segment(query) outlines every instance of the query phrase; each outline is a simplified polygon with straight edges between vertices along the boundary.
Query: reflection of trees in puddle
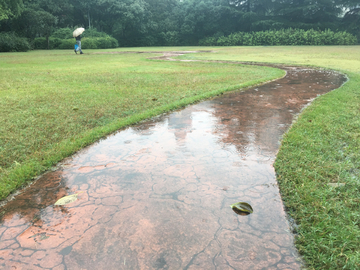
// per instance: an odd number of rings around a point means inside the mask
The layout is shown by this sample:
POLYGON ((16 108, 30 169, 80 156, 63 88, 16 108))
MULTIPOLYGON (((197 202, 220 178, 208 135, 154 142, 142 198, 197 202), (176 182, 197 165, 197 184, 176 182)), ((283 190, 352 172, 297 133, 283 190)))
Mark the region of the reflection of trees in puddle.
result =
POLYGON ((142 135, 152 135, 153 133, 153 129, 160 123, 164 122, 166 116, 162 115, 161 116, 155 117, 149 120, 142 122, 141 123, 141 124, 134 126, 131 127, 131 129, 135 134, 142 135))
POLYGON ((184 143, 186 139, 187 133, 191 132, 192 126, 192 115, 191 117, 192 112, 187 110, 183 110, 174 113, 168 116, 168 130, 174 133, 177 145, 184 143))
POLYGON ((43 175, 41 181, 37 181, 25 190, 27 191, 16 196, 16 200, 13 200, 7 203, 4 207, 0 208, 1 217, 0 218, 0 225, 12 219, 16 215, 19 220, 23 219, 27 222, 33 225, 38 226, 45 224, 56 222, 59 222, 63 217, 68 215, 68 210, 63 207, 53 207, 54 203, 60 198, 67 195, 69 189, 66 185, 66 181, 62 176, 61 171, 47 173, 43 175))
POLYGON ((155 127, 155 123, 150 124, 146 123, 148 124, 141 125, 141 127, 133 127, 132 130, 133 130, 135 134, 142 135, 150 135, 154 133, 150 129, 155 127))
POLYGON ((218 120, 217 127, 214 132, 219 136, 222 143, 235 145, 236 148, 242 156, 253 155, 258 155, 258 160, 263 156, 274 156, 279 146, 279 140, 281 136, 291 124, 294 113, 299 113, 304 106, 312 99, 333 89, 340 87, 342 83, 346 80, 345 77, 331 71, 291 69, 285 78, 258 87, 241 93, 232 93, 225 95, 220 99, 211 100, 214 109, 213 114, 218 120))
MULTIPOLYGON (((174 134, 177 145, 184 143, 186 139, 187 133, 191 132, 192 128, 192 116, 190 111, 184 110, 179 110, 181 111, 176 111, 170 114, 162 115, 158 117, 155 117, 147 121, 141 123, 141 125, 130 127, 135 134, 143 136, 148 136, 153 135, 155 130, 158 125, 163 125, 167 120, 168 127, 168 131, 174 134)), ((125 143, 130 143, 130 141, 125 141, 125 143)))
MULTIPOLYGON (((281 101, 278 96, 264 95, 260 99, 258 95, 252 95, 230 94, 224 96, 219 103, 217 99, 213 104, 214 110, 213 114, 218 120, 214 131, 219 137, 222 143, 234 145, 241 156, 246 156, 250 154, 256 154, 260 148, 266 151, 270 154, 275 152, 278 147, 279 132, 279 124, 283 123, 287 123, 291 121, 291 115, 288 111, 279 109, 281 101), (272 104, 270 109, 266 104, 272 104)), ((266 89, 259 89, 260 92, 268 90, 266 89)))

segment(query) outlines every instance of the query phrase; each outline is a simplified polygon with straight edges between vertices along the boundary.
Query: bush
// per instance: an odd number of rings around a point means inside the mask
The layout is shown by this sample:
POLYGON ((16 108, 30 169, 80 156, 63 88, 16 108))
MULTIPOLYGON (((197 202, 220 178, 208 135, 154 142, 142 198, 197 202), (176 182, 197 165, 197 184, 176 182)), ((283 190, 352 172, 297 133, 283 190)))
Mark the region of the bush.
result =
POLYGON ((353 45, 357 44, 357 38, 351 34, 344 32, 334 32, 330 30, 321 31, 312 29, 308 30, 298 29, 293 29, 289 28, 275 31, 265 31, 246 33, 241 32, 232 34, 228 36, 214 37, 208 37, 199 41, 199 45, 204 46, 258 46, 262 45, 264 46, 268 45, 272 46, 281 45, 353 45))
POLYGON ((73 30, 69 28, 60 28, 56 30, 51 36, 52 38, 65 39, 69 39, 74 37, 72 35, 73 31, 73 30))
MULTIPOLYGON (((115 48, 119 46, 118 41, 114 38, 103 32, 100 32, 93 28, 91 29, 87 29, 82 35, 82 49, 100 49, 115 48)), ((69 28, 60 28, 53 33, 50 38, 50 49, 74 49, 74 45, 76 44, 75 38, 72 37, 73 30, 69 28)), ((36 38, 34 41, 34 47, 37 49, 47 49, 47 44, 45 38, 36 38)))
POLYGON ((86 29, 81 36, 84 37, 93 37, 97 38, 102 37, 109 37, 109 35, 103 32, 99 32, 96 28, 89 28, 91 29, 86 29))
POLYGON ((112 48, 116 48, 119 47, 118 41, 114 38, 110 36, 108 36, 104 38, 97 38, 96 40, 97 44, 97 48, 100 49, 112 48))
POLYGON ((73 49, 74 51, 74 46, 76 42, 74 38, 70 39, 67 39, 61 40, 61 42, 58 47, 57 49, 73 49))
POLYGON ((202 46, 211 46, 216 44, 217 38, 215 37, 208 37, 206 38, 205 38, 199 41, 199 45, 202 46))
POLYGON ((162 43, 166 46, 177 46, 179 44, 180 36, 178 31, 168 31, 166 32, 162 32, 161 31, 160 36, 162 40, 162 43))
MULTIPOLYGON (((0 34, 0 52, 12 52, 27 51, 32 49, 32 48, 41 50, 48 49, 48 43, 46 37, 39 37, 34 39, 30 45, 26 38, 20 37, 13 33, 5 32, 0 34)), ((88 32, 87 35, 81 35, 85 38, 82 38, 82 49, 100 49, 115 48, 119 47, 118 41, 114 38, 102 32, 99 32, 95 29, 91 29, 84 32, 84 33, 88 32)), ((74 49, 74 45, 76 44, 76 40, 72 36, 72 29, 68 28, 62 28, 57 30, 50 36, 49 41, 49 49, 74 49)))
MULTIPOLYGON (((47 41, 45 37, 34 38, 33 45, 34 49, 48 49, 48 46, 47 41)), ((49 40, 49 49, 55 49, 59 48, 60 44, 61 44, 62 40, 58 38, 54 38, 50 37, 49 40)))
POLYGON ((98 49, 97 42, 97 38, 83 38, 81 44, 82 49, 98 49))
MULTIPOLYGON (((115 38, 108 36, 107 37, 91 38, 82 38, 82 49, 101 49, 114 48, 118 47, 118 42, 115 38)), ((74 44, 75 46, 76 42, 74 38, 70 39, 62 40, 58 47, 58 49, 74 49, 74 44)))
MULTIPOLYGON (((61 29, 57 29, 51 36, 52 38, 65 39, 69 39, 73 38, 73 32, 76 28, 73 29, 69 28, 59 28, 61 29)), ((93 37, 97 38, 101 37, 105 38, 106 37, 110 37, 109 35, 103 32, 96 31, 98 30, 94 28, 90 28, 92 29, 86 29, 81 36, 84 37, 88 37, 86 38, 93 37)))
POLYGON ((31 46, 27 39, 22 37, 17 36, 15 33, 9 32, 4 32, 0 33, 0 52, 23 52, 27 51, 31 49, 31 46))

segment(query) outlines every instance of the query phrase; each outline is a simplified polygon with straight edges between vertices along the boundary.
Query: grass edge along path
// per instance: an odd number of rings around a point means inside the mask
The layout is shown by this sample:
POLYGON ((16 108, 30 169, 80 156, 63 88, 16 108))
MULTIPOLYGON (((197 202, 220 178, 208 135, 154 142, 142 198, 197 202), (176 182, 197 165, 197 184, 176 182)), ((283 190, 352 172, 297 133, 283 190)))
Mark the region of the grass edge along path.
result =
POLYGON ((16 191, 25 187, 43 173, 50 169, 64 159, 74 154, 85 147, 92 144, 110 134, 149 118, 178 109, 197 102, 217 96, 229 91, 242 90, 257 85, 264 84, 272 80, 277 80, 285 75, 284 71, 280 77, 271 77, 249 81, 241 84, 196 95, 196 96, 185 98, 163 106, 155 107, 146 111, 132 115, 116 121, 104 126, 95 128, 78 135, 76 138, 63 140, 62 142, 50 148, 42 155, 42 159, 34 158, 28 160, 6 171, 1 175, 0 190, 0 200, 6 200, 2 203, 6 202, 7 197, 16 191))
POLYGON ((360 93, 358 89, 360 82, 360 75, 346 71, 349 78, 348 82, 338 89, 318 98, 302 112, 284 137, 274 165, 280 190, 284 204, 289 215, 297 222, 296 237, 296 246, 310 269, 360 269, 360 251, 359 247, 360 239, 360 191, 359 180, 360 158, 360 136, 359 132, 360 122, 360 93))

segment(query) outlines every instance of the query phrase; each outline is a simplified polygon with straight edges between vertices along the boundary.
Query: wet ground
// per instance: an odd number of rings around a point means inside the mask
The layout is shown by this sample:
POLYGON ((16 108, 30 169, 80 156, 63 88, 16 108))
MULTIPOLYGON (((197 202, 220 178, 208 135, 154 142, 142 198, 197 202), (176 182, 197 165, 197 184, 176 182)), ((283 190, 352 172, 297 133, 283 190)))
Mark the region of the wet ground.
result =
POLYGON ((242 269, 300 269, 301 264, 293 244, 293 235, 287 221, 276 180, 273 164, 282 134, 289 128, 294 116, 315 97, 338 87, 346 80, 343 76, 333 72, 296 68, 287 68, 287 74, 285 78, 241 92, 233 92, 148 121, 121 131, 84 150, 65 161, 59 170, 47 173, 24 192, 0 209, 0 269, 242 269), (237 215, 229 206, 239 201, 248 203, 255 209, 252 214, 245 216, 237 215), (77 201, 63 206, 53 206, 62 196, 79 193, 77 201))

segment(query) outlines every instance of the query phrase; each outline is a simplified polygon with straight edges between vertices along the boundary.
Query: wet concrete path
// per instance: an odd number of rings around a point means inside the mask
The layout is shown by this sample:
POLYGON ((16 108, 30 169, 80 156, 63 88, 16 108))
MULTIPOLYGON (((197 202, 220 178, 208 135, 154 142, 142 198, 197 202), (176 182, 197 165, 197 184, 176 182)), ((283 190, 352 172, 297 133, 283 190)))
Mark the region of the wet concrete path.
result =
POLYGON ((273 164, 281 136, 289 127, 295 115, 313 98, 338 87, 345 81, 345 77, 334 72, 295 68, 287 68, 287 77, 243 92, 233 92, 148 121, 121 131, 69 158, 58 171, 47 173, 23 193, 0 209, 0 269, 242 269, 299 269, 300 265, 277 186, 273 164), (229 205, 241 201, 251 203, 255 213, 246 216, 240 216, 233 212, 229 205), (52 205, 61 197, 79 192, 78 200, 64 206, 52 205))

